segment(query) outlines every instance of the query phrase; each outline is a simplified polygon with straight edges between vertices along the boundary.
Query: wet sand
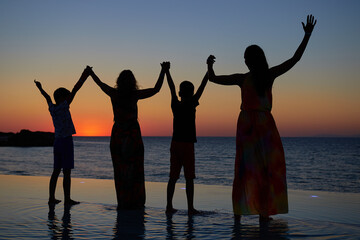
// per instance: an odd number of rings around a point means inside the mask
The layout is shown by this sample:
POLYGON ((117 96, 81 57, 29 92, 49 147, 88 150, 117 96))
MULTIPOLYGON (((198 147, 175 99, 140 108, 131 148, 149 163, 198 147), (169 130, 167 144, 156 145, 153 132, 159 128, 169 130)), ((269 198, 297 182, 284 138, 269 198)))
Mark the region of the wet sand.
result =
MULTIPOLYGON (((165 213, 166 197, 166 183, 146 182, 146 189, 147 198, 145 211, 116 211, 116 204, 114 184, 112 180, 86 179, 72 178, 72 198, 82 203, 67 209, 61 202, 52 209, 47 206, 49 177, 16 176, 12 175, 0 175, 0 239, 28 238, 39 239, 77 238, 84 239, 134 239, 194 239, 255 239, 260 237, 266 239, 357 239, 360 234, 360 194, 289 190, 289 214, 277 215, 268 226, 260 227, 256 216, 244 216, 241 225, 235 224, 232 217, 231 188, 227 186, 195 185, 195 207, 203 213, 192 217, 187 216, 184 184, 177 184, 174 199, 174 205, 179 211, 171 217, 167 217, 165 213)), ((62 178, 59 178, 56 196, 63 201, 62 178)))

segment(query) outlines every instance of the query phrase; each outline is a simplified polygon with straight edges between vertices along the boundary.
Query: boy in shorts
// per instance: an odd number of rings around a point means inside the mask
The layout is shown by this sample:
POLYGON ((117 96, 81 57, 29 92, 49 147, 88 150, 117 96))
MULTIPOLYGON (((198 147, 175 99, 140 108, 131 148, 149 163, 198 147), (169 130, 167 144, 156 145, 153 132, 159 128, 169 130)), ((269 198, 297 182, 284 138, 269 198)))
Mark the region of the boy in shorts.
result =
POLYGON ((179 95, 181 100, 179 101, 176 93, 175 86, 171 77, 169 69, 171 63, 167 62, 166 72, 167 80, 170 90, 172 99, 171 102, 171 106, 173 114, 173 132, 170 153, 170 174, 167 189, 167 200, 166 213, 171 214, 176 212, 177 210, 173 208, 172 201, 175 189, 175 185, 180 175, 181 168, 183 167, 186 181, 186 192, 188 208, 188 214, 191 215, 200 213, 193 206, 194 191, 195 165, 194 143, 197 142, 196 135, 195 118, 196 108, 199 104, 198 101, 203 92, 208 80, 208 75, 206 73, 196 93, 194 95, 194 87, 192 83, 188 81, 183 81, 180 85, 179 95))
POLYGON ((62 201, 55 198, 55 193, 58 177, 62 168, 64 176, 63 180, 64 200, 64 205, 70 205, 79 204, 79 202, 75 201, 70 198, 71 178, 71 171, 74 167, 74 151, 72 135, 76 133, 69 109, 69 106, 78 90, 79 90, 89 75, 89 71, 90 67, 87 67, 83 72, 80 78, 71 92, 64 88, 58 88, 54 93, 55 104, 53 104, 50 97, 43 89, 41 83, 35 80, 34 81, 39 90, 46 100, 49 107, 49 111, 52 117, 53 123, 55 130, 54 151, 54 168, 50 179, 49 188, 49 197, 48 204, 52 205, 60 203, 62 201))

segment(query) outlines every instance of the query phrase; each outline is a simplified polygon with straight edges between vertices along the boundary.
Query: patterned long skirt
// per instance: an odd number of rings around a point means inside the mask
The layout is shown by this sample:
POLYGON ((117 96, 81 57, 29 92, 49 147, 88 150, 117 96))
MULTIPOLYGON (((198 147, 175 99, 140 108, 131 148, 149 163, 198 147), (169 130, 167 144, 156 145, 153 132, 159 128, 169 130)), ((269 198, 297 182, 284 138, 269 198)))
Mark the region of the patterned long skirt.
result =
POLYGON ((272 115, 270 112, 252 111, 241 111, 239 116, 237 125, 236 148, 235 173, 233 184, 233 191, 232 195, 233 203, 233 210, 235 215, 253 215, 253 214, 265 216, 288 212, 287 184, 286 183, 286 170, 284 152, 281 140, 272 115))
POLYGON ((114 178, 118 205, 118 209, 139 209, 144 207, 145 201, 145 190, 144 167, 144 148, 140 128, 138 122, 136 122, 130 125, 124 126, 115 123, 112 130, 110 148, 114 171, 114 178))

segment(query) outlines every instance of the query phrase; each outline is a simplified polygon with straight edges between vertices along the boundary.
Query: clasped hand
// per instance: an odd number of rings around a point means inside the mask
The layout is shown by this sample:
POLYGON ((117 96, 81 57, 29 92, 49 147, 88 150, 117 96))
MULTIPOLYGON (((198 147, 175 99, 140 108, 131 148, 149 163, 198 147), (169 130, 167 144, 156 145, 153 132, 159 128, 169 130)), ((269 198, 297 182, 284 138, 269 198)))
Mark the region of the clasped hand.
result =
POLYGON ((170 62, 166 61, 168 62, 163 62, 160 64, 162 68, 162 70, 166 72, 167 71, 170 69, 170 62))
POLYGON ((214 55, 210 55, 207 59, 207 64, 212 66, 214 64, 216 57, 214 55))

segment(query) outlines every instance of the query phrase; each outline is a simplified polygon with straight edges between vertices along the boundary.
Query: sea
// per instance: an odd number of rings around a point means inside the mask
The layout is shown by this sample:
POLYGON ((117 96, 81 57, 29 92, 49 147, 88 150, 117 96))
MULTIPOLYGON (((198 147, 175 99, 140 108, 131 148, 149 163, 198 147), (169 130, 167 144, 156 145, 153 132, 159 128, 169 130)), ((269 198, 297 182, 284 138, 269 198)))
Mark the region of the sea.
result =
MULTIPOLYGON (((287 173, 287 183, 289 189, 300 190, 308 190, 334 192, 360 193, 360 138, 318 137, 284 137, 282 140, 285 152, 287 173)), ((212 185, 231 186, 233 181, 235 152, 235 137, 198 137, 198 141, 195 145, 196 167, 196 176, 195 183, 200 184, 212 185)), ((113 179, 113 170, 109 147, 110 137, 74 137, 75 161, 75 167, 72 172, 72 177, 98 179, 113 179)), ((0 147, 0 174, 11 175, 40 176, 50 176, 53 168, 53 147, 0 147)), ((145 152, 145 180, 152 182, 167 182, 169 177, 169 165, 171 137, 143 137, 145 152)), ((184 182, 183 172, 178 182, 184 182)))
MULTIPOLYGON (((329 138, 325 137, 313 138, 282 138, 286 160, 290 208, 289 214, 276 215, 270 223, 263 226, 259 223, 256 215, 243 216, 240 224, 234 222, 231 204, 231 187, 234 173, 235 137, 198 137, 198 141, 195 145, 196 153, 196 185, 196 198, 195 205, 202 213, 188 217, 184 192, 185 184, 177 184, 177 195, 174 199, 174 205, 180 210, 173 215, 165 215, 165 191, 169 173, 169 157, 171 137, 143 137, 145 152, 145 178, 147 182, 147 203, 145 211, 116 211, 113 183, 113 170, 109 147, 110 137, 74 137, 75 153, 75 166, 71 176, 82 181, 72 181, 72 190, 77 192, 81 204, 69 208, 61 204, 54 206, 45 204, 47 200, 48 179, 53 169, 53 147, 0 147, 0 178, 0 209, 0 239, 210 239, 279 239, 290 240, 297 239, 332 240, 336 239, 347 240, 359 239, 360 233, 359 203, 360 199, 360 138, 329 138), (94 183, 103 188, 100 194, 93 189, 94 183), (40 177, 20 177, 15 175, 40 177)), ((179 181, 184 183, 183 173, 179 181)))

